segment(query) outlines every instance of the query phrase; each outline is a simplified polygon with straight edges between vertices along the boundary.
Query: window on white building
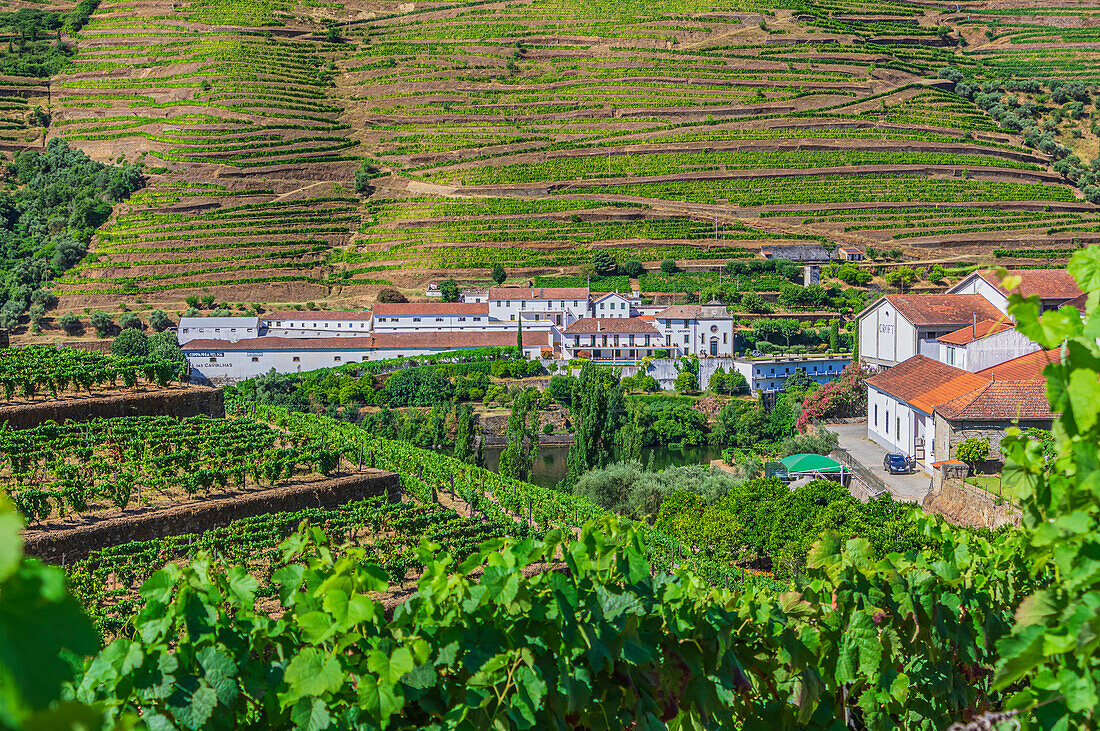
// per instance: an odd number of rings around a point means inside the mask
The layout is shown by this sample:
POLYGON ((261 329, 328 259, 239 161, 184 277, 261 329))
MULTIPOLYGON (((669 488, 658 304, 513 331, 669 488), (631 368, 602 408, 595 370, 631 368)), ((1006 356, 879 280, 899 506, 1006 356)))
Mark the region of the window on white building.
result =
POLYGON ((255 363, 259 361, 259 358, 257 357, 251 357, 251 362, 255 363))
POLYGON ((300 357, 296 356, 293 356, 292 358, 292 362, 298 362, 300 361, 300 357))
POLYGON ((216 363, 217 361, 218 360, 214 357, 210 357, 209 360, 210 363, 216 363))
POLYGON ((874 424, 877 428, 878 424, 878 404, 874 404, 874 424))
POLYGON ((339 362, 342 360, 341 357, 342 356, 334 356, 334 360, 335 362, 339 362))

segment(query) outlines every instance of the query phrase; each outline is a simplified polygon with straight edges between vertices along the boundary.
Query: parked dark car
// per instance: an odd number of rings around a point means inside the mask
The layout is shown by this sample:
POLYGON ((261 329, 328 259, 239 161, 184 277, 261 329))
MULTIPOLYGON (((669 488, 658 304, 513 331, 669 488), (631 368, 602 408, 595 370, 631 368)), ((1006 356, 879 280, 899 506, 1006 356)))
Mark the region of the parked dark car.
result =
POLYGON ((906 474, 911 472, 915 461, 900 453, 888 453, 883 460, 884 470, 891 474, 906 474))

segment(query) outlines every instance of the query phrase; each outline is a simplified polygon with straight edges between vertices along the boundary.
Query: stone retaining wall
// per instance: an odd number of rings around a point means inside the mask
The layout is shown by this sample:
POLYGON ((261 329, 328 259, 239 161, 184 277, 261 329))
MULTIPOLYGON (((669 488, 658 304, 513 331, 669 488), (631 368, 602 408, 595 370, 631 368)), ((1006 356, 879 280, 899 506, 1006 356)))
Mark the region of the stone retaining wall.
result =
POLYGON ((243 518, 274 512, 290 512, 310 508, 332 508, 357 500, 385 495, 391 503, 400 500, 401 490, 397 473, 373 469, 366 469, 352 474, 303 484, 295 484, 215 499, 198 500, 162 509, 152 509, 142 513, 115 516, 81 524, 41 531, 28 531, 25 536, 27 554, 55 564, 70 563, 84 558, 93 550, 129 542, 205 532, 243 518))
POLYGON ((97 396, 93 394, 81 397, 54 399, 47 398, 41 402, 0 406, 0 425, 5 423, 12 429, 31 428, 50 420, 60 423, 66 420, 81 421, 102 417, 141 416, 164 415, 178 417, 205 415, 220 418, 225 417, 224 398, 221 389, 202 386, 183 387, 97 396))
POLYGON ((942 516, 954 524, 978 527, 994 528, 1007 524, 1020 525, 1021 517, 1019 510, 1010 503, 979 488, 968 485, 957 479, 943 479, 939 487, 935 487, 922 502, 925 510, 942 516))

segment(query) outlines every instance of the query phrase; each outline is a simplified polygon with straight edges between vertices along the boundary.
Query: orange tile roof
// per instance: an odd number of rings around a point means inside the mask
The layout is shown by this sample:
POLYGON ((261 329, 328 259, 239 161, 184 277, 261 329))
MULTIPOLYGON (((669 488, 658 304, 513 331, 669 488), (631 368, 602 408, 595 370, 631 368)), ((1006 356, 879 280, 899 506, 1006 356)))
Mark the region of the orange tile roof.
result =
POLYGON ((977 372, 977 374, 990 380, 1003 381, 1043 380, 1042 370, 1047 364, 1060 362, 1061 358, 1060 348, 1050 350, 1038 350, 1005 362, 977 372))
POLYGON ((1050 410, 1044 381, 1038 380, 1021 381, 989 381, 979 388, 936 406, 935 410, 946 418, 979 421, 1014 419, 1033 420, 1051 420, 1056 415, 1050 410))
POLYGON ((938 338, 938 342, 956 345, 965 345, 969 343, 1003 331, 1013 329, 1014 325, 1009 321, 987 319, 947 334, 938 338))
POLYGON ((909 400, 910 405, 927 414, 931 414, 939 405, 969 394, 983 387, 988 384, 988 380, 969 372, 964 373, 936 387, 929 389, 919 396, 909 400))
MULTIPOLYGON (((1009 275, 1019 277, 1022 283, 1014 290, 1025 296, 1037 295, 1043 300, 1067 300, 1078 296, 1082 291, 1070 273, 1065 269, 1021 269, 1009 271, 1009 275)), ((1010 292, 1003 287, 999 278, 991 271, 979 272, 979 276, 1006 296, 1010 292)))
POLYGON ((952 325, 959 327, 972 323, 975 316, 980 320, 997 320, 1002 318, 1003 314, 980 294, 910 294, 908 295, 888 295, 884 298, 907 320, 915 326, 952 325))
POLYGON ((879 390, 906 401, 918 398, 927 391, 942 385, 966 373, 961 369, 950 366, 922 355, 916 355, 868 379, 867 384, 879 390))

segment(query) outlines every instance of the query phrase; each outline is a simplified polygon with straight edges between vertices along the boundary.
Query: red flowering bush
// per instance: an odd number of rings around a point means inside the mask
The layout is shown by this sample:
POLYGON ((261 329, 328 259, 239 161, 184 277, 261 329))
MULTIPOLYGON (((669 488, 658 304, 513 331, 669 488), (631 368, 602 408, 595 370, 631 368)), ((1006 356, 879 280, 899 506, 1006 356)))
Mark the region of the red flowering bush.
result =
POLYGON ((874 367, 854 361, 846 367, 838 378, 819 387, 804 399, 796 425, 798 432, 803 433, 815 423, 826 418, 838 418, 861 415, 866 409, 866 389, 865 380, 876 372, 874 367))

